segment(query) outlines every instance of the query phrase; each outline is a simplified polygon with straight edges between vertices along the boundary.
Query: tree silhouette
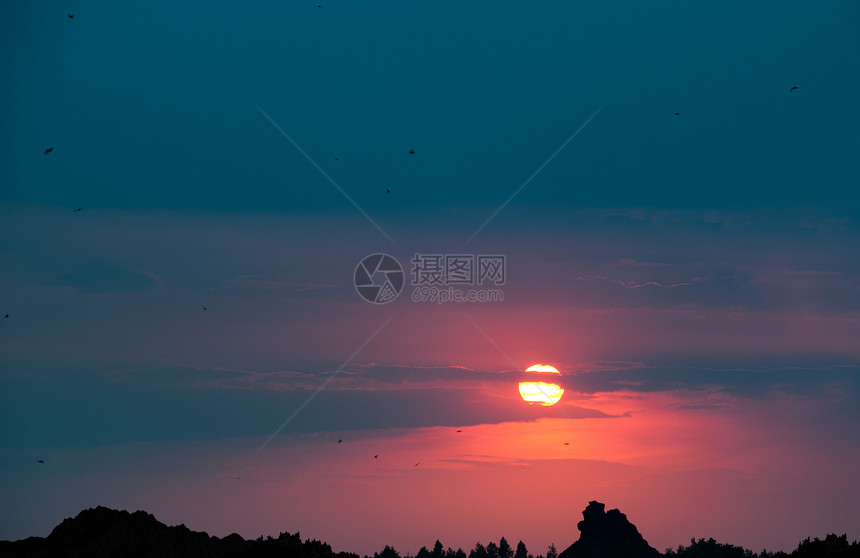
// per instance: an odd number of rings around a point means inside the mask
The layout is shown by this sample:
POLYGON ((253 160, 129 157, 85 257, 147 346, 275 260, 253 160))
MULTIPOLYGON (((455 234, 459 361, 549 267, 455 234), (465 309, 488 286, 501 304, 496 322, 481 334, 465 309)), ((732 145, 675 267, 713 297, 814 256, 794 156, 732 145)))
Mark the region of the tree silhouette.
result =
MULTIPOLYGON (((425 545, 421 547, 415 557, 416 558, 467 558, 466 553, 460 548, 455 550, 449 546, 445 551, 441 542, 437 539, 431 552, 425 545)), ((404 558, 412 558, 408 556, 404 558)))
POLYGON ((713 538, 707 540, 699 538, 699 540, 691 539, 691 544, 689 547, 679 546, 676 552, 667 550, 665 556, 676 556, 680 558, 748 558, 753 555, 751 552, 739 547, 728 544, 717 543, 713 538))
POLYGON ((488 558, 487 549, 479 542, 477 542, 474 549, 470 551, 469 558, 488 558))
POLYGON ((833 534, 828 534, 823 541, 816 537, 812 542, 809 538, 802 541, 796 550, 791 554, 791 558, 852 558, 860 556, 860 543, 854 542, 849 544, 847 538, 847 533, 840 536, 833 534))
POLYGON ((547 551, 546 558, 558 558, 558 553, 554 543, 549 546, 547 551))
POLYGON ((487 554, 488 558, 500 558, 499 553, 499 547, 492 541, 487 544, 486 549, 487 554))
POLYGON ((514 552, 513 550, 505 538, 506 537, 502 537, 499 543, 498 550, 499 558, 513 558, 514 552))
POLYGON ((522 540, 520 540, 517 545, 515 553, 513 558, 528 558, 528 555, 526 547, 522 540))
POLYGON ((374 554, 374 558, 401 558, 398 552, 391 546, 385 545, 384 549, 380 552, 374 554))

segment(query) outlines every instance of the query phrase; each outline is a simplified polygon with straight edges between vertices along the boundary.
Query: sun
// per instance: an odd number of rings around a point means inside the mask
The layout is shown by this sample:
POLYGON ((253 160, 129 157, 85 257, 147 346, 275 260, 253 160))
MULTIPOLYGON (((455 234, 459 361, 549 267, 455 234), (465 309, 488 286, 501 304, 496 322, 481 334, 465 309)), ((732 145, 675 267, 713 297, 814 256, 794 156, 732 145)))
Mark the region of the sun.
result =
MULTIPOLYGON (((519 382, 519 391, 522 398, 527 402, 547 406, 556 404, 562 397, 564 390, 560 385, 551 382, 537 381, 532 381, 519 382)), ((559 371, 551 365, 536 364, 525 370, 529 377, 534 378, 539 374, 551 374, 560 375, 559 371)))

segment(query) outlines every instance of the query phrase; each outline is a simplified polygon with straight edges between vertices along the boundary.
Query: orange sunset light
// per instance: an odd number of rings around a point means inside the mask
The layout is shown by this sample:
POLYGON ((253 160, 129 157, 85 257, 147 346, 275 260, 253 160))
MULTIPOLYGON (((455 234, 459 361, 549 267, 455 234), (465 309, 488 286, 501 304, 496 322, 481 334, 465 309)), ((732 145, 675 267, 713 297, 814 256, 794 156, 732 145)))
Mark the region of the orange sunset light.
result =
MULTIPOLYGON (((521 396, 526 402, 539 404, 545 406, 553 405, 559 401, 564 393, 564 389, 559 385, 554 383, 538 381, 519 382, 519 391, 521 396)), ((527 373, 540 373, 560 375, 559 371, 551 365, 535 364, 524 371, 527 373)))

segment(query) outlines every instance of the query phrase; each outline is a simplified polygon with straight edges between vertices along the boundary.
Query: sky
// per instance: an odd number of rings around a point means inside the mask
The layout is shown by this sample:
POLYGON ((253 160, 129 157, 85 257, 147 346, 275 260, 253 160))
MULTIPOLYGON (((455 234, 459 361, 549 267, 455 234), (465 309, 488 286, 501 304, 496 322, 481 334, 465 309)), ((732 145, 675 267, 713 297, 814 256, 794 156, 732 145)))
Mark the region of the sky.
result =
MULTIPOLYGON (((661 550, 703 537, 758 550, 792 550, 801 539, 835 533, 859 539, 860 435, 860 78, 859 6, 854 2, 540 2, 254 2, 13 2, 0 25, 0 317, 0 418, 0 540, 45 536, 62 520, 95 505, 151 512, 161 521, 221 536, 236 532, 247 538, 296 531, 345 551, 369 555, 389 544, 405 555, 435 543, 466 549, 505 537, 537 555, 575 542, 582 511, 592 499, 624 512, 651 545, 661 550), (370 303, 356 287, 357 267, 372 254, 388 254, 403 269, 396 299, 370 303), (554 365, 565 394, 554 407, 527 404, 516 387, 536 362, 554 365), (504 278, 468 275, 470 286, 451 267, 426 284, 428 263, 446 257, 504 256, 504 278), (456 292, 485 299, 439 303, 456 292)), ((397 275, 371 270, 376 287, 397 275)))

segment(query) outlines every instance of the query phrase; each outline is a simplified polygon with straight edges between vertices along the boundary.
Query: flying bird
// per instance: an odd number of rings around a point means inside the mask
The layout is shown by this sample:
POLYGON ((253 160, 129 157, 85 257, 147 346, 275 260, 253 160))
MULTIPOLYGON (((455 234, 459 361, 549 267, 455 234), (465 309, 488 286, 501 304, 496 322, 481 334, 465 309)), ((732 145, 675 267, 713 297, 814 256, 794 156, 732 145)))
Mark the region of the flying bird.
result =
POLYGON ((462 432, 462 430, 458 430, 455 432, 460 433, 462 432))
POLYGON ((390 193, 390 189, 386 188, 386 194, 389 194, 390 193))
POLYGON ((68 18, 70 19, 74 19, 75 15, 74 17, 74 14, 68 14, 68 18))
POLYGON ((417 463, 412 467, 416 467, 419 466, 420 462, 418 463, 417 463))
POLYGON ((52 152, 54 148, 52 147, 50 147, 44 150, 44 155, 47 155, 52 152))
POLYGON ((679 116, 681 114, 677 112, 674 113, 675 116, 679 116))
POLYGON ((78 208, 73 211, 78 212, 84 211, 83 210, 83 208, 78 208))
POLYGON ((378 454, 376 455, 374 455, 374 459, 378 459, 378 454))
POLYGON ((4 319, 6 319, 10 317, 9 314, 5 314, 4 319))
POLYGON ((44 461, 45 460, 40 459, 36 461, 39 463, 42 463, 43 465, 44 461))
POLYGON ((409 154, 415 154, 415 150, 414 149, 410 149, 409 154))
POLYGON ((337 443, 339 444, 343 442, 342 438, 341 440, 340 438, 337 443))
POLYGON ((790 92, 792 92, 799 89, 800 88, 796 86, 793 86, 790 88, 790 92))
POLYGON ((203 306, 203 310, 206 311, 208 310, 206 306, 203 306))

